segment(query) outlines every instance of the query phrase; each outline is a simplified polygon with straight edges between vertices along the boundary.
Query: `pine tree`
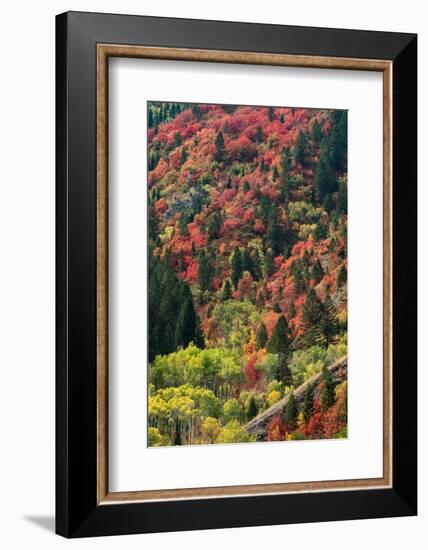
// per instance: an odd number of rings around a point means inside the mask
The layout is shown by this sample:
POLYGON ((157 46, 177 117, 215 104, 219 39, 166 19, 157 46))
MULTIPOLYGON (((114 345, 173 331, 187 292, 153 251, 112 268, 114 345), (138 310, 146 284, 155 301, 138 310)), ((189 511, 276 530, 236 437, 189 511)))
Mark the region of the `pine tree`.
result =
POLYGON ((312 268, 312 277, 315 281, 317 285, 322 279, 324 275, 324 271, 323 270, 320 262, 318 258, 312 268))
POLYGON ((323 305, 313 288, 310 288, 307 295, 302 311, 302 319, 301 326, 303 330, 303 340, 307 346, 312 346, 322 341, 322 326, 321 324, 324 312, 323 305))
POLYGON ((292 383, 292 377, 291 372, 287 364, 287 358, 290 352, 290 344, 291 344, 289 336, 290 331, 285 317, 281 315, 278 320, 276 325, 272 333, 271 338, 267 346, 267 351, 270 353, 278 354, 277 375, 277 379, 284 382, 286 386, 292 383))
POLYGON ((248 181, 246 180, 243 185, 243 190, 244 194, 248 193, 248 192, 250 189, 250 185, 248 181))
POLYGON ((338 331, 338 323, 336 317, 336 311, 330 296, 327 296, 325 301, 323 305, 324 312, 323 316, 321 320, 321 329, 323 337, 323 343, 327 346, 331 343, 334 337, 338 331))
POLYGON ((253 395, 252 394, 249 400, 246 412, 246 416, 248 421, 255 417, 258 413, 258 408, 255 400, 253 395))
POLYGON ((274 182, 278 179, 279 175, 279 171, 278 170, 277 165, 274 165, 272 171, 272 181, 274 182))
POLYGON ((274 306, 273 311, 276 313, 281 313, 282 311, 280 306, 278 302, 276 302, 274 306))
POLYGON ((256 349, 257 351, 265 347, 268 341, 268 335, 266 327, 264 323, 262 322, 259 327, 256 334, 256 349))
POLYGON ((224 160, 225 154, 225 147, 224 138, 222 133, 220 129, 217 135, 215 142, 215 146, 216 148, 214 157, 216 161, 220 162, 224 160))
POLYGON ((268 228, 266 236, 267 242, 268 247, 272 249, 275 255, 279 254, 282 250, 284 237, 283 230, 280 224, 279 218, 279 214, 278 209, 275 204, 272 204, 269 211, 268 220, 268 228))
POLYGON ((212 278, 213 274, 211 266, 209 260, 206 255, 203 249, 199 255, 199 282, 202 290, 210 290, 212 283, 212 278))
POLYGON ((293 393, 291 393, 286 404, 285 409, 285 414, 286 428, 289 433, 294 431, 297 426, 297 422, 298 410, 296 401, 293 393))
POLYGON ((330 370, 325 366, 322 371, 322 375, 323 385, 321 393, 321 407, 323 413, 332 406, 335 402, 335 388, 332 376, 330 370))
POLYGON ((313 413, 313 406, 314 390, 313 385, 310 384, 305 390, 304 395, 303 412, 303 416, 305 424, 307 424, 313 413))
POLYGON ((240 249, 237 247, 232 257, 231 265, 232 269, 231 278, 234 285, 235 289, 237 289, 239 281, 241 278, 243 273, 242 258, 240 249))
POLYGON ((347 213, 347 185, 346 180, 345 178, 341 178, 339 182, 339 185, 337 201, 337 210, 340 215, 346 215, 347 213))
POLYGON ((229 279, 226 279, 223 285, 222 290, 222 297, 224 301, 232 299, 232 287, 229 279))
POLYGON ((250 254, 247 248, 244 248, 243 252, 241 256, 242 264, 242 268, 243 272, 248 271, 252 276, 254 271, 253 266, 253 262, 250 254))
POLYGON ((289 319, 293 319, 296 315, 297 313, 296 308, 294 302, 295 301, 291 301, 291 304, 290 304, 288 313, 289 319))
POLYGON ((289 333, 289 329, 285 318, 282 314, 278 319, 277 323, 272 333, 271 338, 268 345, 268 351, 271 353, 288 353, 290 345, 289 333))
POLYGON ((339 288, 344 285, 347 281, 347 272, 344 264, 343 264, 340 269, 337 276, 337 282, 336 280, 337 286, 339 288))
POLYGON ((256 143, 262 143, 264 140, 263 130, 262 130, 261 126, 257 126, 255 135, 255 139, 254 137, 256 143))
POLYGON ((281 179, 282 191, 281 196, 283 201, 287 202, 289 201, 290 181, 290 173, 292 160, 291 157, 291 151, 289 147, 287 147, 282 151, 281 162, 282 175, 281 179))
POLYGON ((269 107, 268 111, 268 115, 269 121, 271 121, 272 122, 274 118, 274 111, 272 107, 269 107))
POLYGON ((298 294, 302 293, 305 287, 305 285, 302 274, 302 270, 299 265, 297 261, 294 261, 291 266, 291 269, 294 279, 295 286, 297 294, 298 294))
POLYGON ((315 172, 315 189, 319 200, 324 206, 326 200, 331 202, 331 194, 335 192, 337 188, 337 180, 330 160, 328 154, 322 154, 321 156, 315 172))
POLYGON ((274 254, 271 248, 269 248, 266 253, 265 257, 264 266, 265 274, 268 278, 269 277, 275 272, 274 255, 274 254))
POLYGON ((321 141, 323 136, 322 127, 318 120, 315 120, 313 125, 312 128, 312 139, 315 145, 319 145, 321 141))
POLYGON ((297 141, 296 143, 295 156, 296 161, 303 165, 305 161, 306 147, 306 137, 305 133, 301 130, 299 130, 297 141))

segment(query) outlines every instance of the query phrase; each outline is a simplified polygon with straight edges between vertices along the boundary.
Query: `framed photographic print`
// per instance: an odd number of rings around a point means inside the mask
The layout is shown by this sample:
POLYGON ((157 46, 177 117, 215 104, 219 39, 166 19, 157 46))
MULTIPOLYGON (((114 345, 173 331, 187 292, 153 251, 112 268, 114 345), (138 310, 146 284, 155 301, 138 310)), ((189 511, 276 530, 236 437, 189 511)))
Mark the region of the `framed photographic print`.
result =
POLYGON ((417 509, 416 324, 416 35, 408 34, 69 12, 57 17, 57 533, 71 537, 414 515, 417 509))

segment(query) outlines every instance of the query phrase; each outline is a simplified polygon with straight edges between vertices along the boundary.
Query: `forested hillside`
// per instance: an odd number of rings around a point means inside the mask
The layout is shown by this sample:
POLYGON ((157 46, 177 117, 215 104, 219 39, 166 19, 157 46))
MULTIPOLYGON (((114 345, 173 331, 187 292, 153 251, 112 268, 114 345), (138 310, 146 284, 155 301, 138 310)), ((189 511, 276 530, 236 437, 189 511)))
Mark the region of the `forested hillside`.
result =
POLYGON ((244 425, 288 394, 287 410, 273 419, 267 435, 268 440, 346 437, 346 381, 333 385, 326 367, 347 353, 347 111, 152 102, 148 106, 149 322, 149 446, 245 442, 255 440, 244 425), (323 377, 317 393, 309 386, 301 403, 294 399, 294 390, 319 371, 323 377))

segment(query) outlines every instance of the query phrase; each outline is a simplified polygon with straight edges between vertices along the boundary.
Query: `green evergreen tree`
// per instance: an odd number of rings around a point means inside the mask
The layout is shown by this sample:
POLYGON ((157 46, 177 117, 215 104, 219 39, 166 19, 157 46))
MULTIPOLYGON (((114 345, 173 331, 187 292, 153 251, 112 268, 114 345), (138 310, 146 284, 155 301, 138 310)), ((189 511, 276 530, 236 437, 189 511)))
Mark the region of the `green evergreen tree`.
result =
POLYGON ((307 424, 311 417, 314 411, 313 409, 314 389, 312 384, 309 384, 305 390, 304 395, 303 412, 303 416, 305 424, 307 424))
POLYGON ((241 278, 243 273, 242 258, 240 249, 236 248, 234 253, 232 257, 231 265, 232 269, 231 278, 234 286, 236 290, 237 289, 239 281, 241 278))
POLYGON ((282 314, 278 319, 277 323, 273 331, 267 348, 270 353, 288 353, 290 348, 289 329, 285 318, 282 314))
POLYGON ((337 190, 337 180, 331 163, 327 154, 323 154, 320 159, 315 172, 315 188, 319 202, 325 206, 329 206, 331 199, 331 195, 337 190))
POLYGON ((337 335, 339 327, 336 316, 336 311, 330 296, 327 295, 326 299, 323 305, 324 312, 323 316, 321 320, 321 330, 323 337, 323 343, 327 346, 332 342, 333 338, 337 335))
POLYGON ((202 250, 199 255, 199 282, 202 290, 208 290, 211 288, 212 284, 213 271, 212 270, 209 259, 206 255, 204 250, 202 250))
POLYGON ((337 210, 340 215, 346 215, 347 213, 347 186, 346 179, 342 178, 339 181, 339 185, 337 201, 337 210))
POLYGON ((303 292, 305 288, 305 284, 302 273, 302 270, 297 261, 294 261, 291 266, 291 269, 294 279, 295 286, 297 294, 299 294, 303 292))
POLYGON ((268 115, 269 121, 271 121, 272 122, 274 118, 274 111, 273 107, 269 107, 268 110, 268 115))
POLYGON ((215 144, 216 149, 214 157, 217 162, 220 162, 224 160, 225 154, 225 146, 223 134, 220 129, 216 137, 215 144))
POLYGON ((319 145, 320 144, 323 137, 322 126, 318 121, 319 120, 315 120, 313 125, 312 128, 312 139, 315 145, 319 145))
POLYGON ((268 335, 266 327, 264 323, 262 322, 259 326, 259 327, 256 334, 256 349, 257 351, 263 348, 265 348, 268 341, 268 335))
POLYGON ((277 166, 278 165, 274 165, 272 171, 272 181, 275 182, 279 177, 279 172, 277 166))
POLYGON ((241 256, 242 264, 242 268, 243 272, 248 271, 252 276, 254 271, 253 266, 253 262, 250 254, 247 248, 244 248, 244 249, 241 256))
POLYGON ((293 319, 296 315, 297 313, 294 301, 291 301, 289 308, 288 315, 290 319, 293 319))
POLYGON ((317 285, 320 281, 321 281, 324 276, 324 272, 320 262, 318 258, 312 268, 312 277, 315 281, 317 285))
POLYGON ((277 379, 284 382, 285 386, 292 383, 292 375, 287 363, 288 356, 289 356, 291 343, 289 335, 290 333, 288 325, 285 318, 282 314, 278 319, 277 323, 273 331, 269 342, 267 346, 267 351, 270 353, 278 354, 277 375, 277 379))
POLYGON ((283 151, 281 157, 281 166, 282 172, 281 181, 282 189, 281 196, 282 200, 288 203, 289 199, 290 185, 290 174, 291 166, 292 162, 291 151, 290 147, 286 147, 283 151))
POLYGON ((323 338, 322 333, 322 320, 324 313, 323 305, 313 288, 310 288, 307 295, 302 311, 302 318, 301 327, 303 331, 303 340, 306 346, 311 346, 321 343, 323 338))
POLYGON ((256 143, 262 143, 264 140, 263 130, 262 130, 261 126, 257 126, 255 136, 254 138, 256 143))
POLYGON ((232 299, 232 287, 230 281, 230 279, 226 279, 223 285, 222 290, 222 297, 224 301, 232 299))
POLYGON ((265 276, 270 277, 275 272, 274 255, 274 254, 271 248, 269 248, 266 253, 265 257, 264 266, 265 276))
POLYGON ((281 253, 283 246, 284 235, 283 230, 281 226, 279 216, 279 212, 277 206, 273 203, 270 208, 268 218, 268 227, 266 237, 268 247, 272 249, 275 256, 281 253))
POLYGON ((287 401, 285 408, 285 414, 286 428, 289 433, 294 431, 297 427, 297 423, 298 409, 295 397, 294 398, 294 393, 291 393, 287 401))
POLYGON ((273 311, 276 313, 281 313, 282 311, 280 306, 278 302, 276 302, 274 306, 273 311))
POLYGON ((300 163, 302 165, 304 165, 305 161, 306 149, 307 142, 306 135, 302 130, 299 130, 298 136, 297 139, 295 153, 295 157, 296 161, 300 163))
POLYGON ((248 421, 249 421, 256 416, 257 416, 258 412, 258 407, 253 395, 252 394, 249 400, 246 412, 246 416, 248 421))
POLYGON ((322 371, 322 378, 323 384, 321 394, 321 404, 322 412, 325 413, 335 402, 335 388, 333 379, 330 370, 325 366, 322 371))
POLYGON ((347 281, 347 272, 344 264, 343 264, 340 269, 337 276, 337 286, 338 288, 344 285, 347 281))

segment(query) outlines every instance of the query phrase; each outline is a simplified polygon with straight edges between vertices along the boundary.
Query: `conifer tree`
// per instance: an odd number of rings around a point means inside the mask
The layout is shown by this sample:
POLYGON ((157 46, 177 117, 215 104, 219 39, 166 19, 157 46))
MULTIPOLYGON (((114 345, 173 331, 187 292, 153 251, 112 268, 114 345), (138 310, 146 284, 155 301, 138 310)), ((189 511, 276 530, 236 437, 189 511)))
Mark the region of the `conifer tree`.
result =
POLYGON ((336 311, 330 296, 327 295, 326 299, 323 305, 324 312, 323 316, 321 320, 321 329, 323 337, 323 343, 328 346, 332 341, 334 337, 338 331, 338 323, 336 317, 336 311))
POLYGON ((312 268, 312 277, 315 281, 317 285, 322 279, 324 275, 324 271, 323 270, 320 262, 318 258, 317 259, 315 263, 312 268))
POLYGON ((287 364, 287 359, 290 352, 290 344, 291 344, 289 336, 290 331, 285 317, 281 315, 278 320, 276 325, 272 333, 271 338, 267 346, 267 351, 270 353, 278 354, 277 379, 284 382, 285 386, 292 383, 292 377, 291 372, 287 364))
POLYGON ((285 414, 286 428, 289 433, 294 431, 296 429, 297 425, 298 407, 293 393, 291 393, 286 404, 285 409, 285 414))
POLYGON ((265 258, 264 266, 265 270, 265 274, 268 278, 269 277, 273 274, 275 270, 274 259, 274 254, 271 248, 269 248, 266 253, 265 258))
POLYGON ((234 286, 236 290, 237 289, 239 281, 241 278, 243 273, 242 258, 240 249, 236 248, 234 253, 232 257, 231 265, 232 269, 231 278, 234 286))
POLYGON ((278 179, 279 175, 279 173, 278 169, 276 165, 274 165, 272 171, 272 181, 274 181, 274 182, 278 179))
POLYGON ((262 322, 259 326, 259 327, 256 334, 256 349, 257 351, 265 347, 267 343, 268 339, 268 335, 266 327, 264 323, 262 322))
POLYGON ((211 266, 209 260, 206 255, 204 250, 202 250, 199 255, 199 282, 202 290, 207 290, 211 288, 212 282, 212 278, 213 274, 211 266))
POLYGON ((312 384, 305 389, 304 395, 303 412, 303 416, 305 424, 307 424, 311 417, 313 413, 313 407, 314 389, 312 384))
POLYGON ((253 262, 250 254, 247 248, 244 248, 244 249, 241 256, 242 264, 242 268, 243 272, 248 271, 252 276, 254 271, 253 266, 253 262))
POLYGON ((303 330, 303 340, 307 346, 312 346, 322 341, 322 327, 321 323, 323 316, 323 305, 313 288, 310 288, 307 295, 302 311, 302 319, 301 326, 303 330))
POLYGON ((347 185, 346 180, 345 178, 341 178, 339 182, 339 185, 337 201, 337 208, 338 214, 345 215, 347 214, 347 185))
POLYGON ((282 228, 280 224, 278 208, 275 204, 272 204, 269 211, 268 220, 268 228, 266 237, 267 241, 268 247, 272 249, 275 255, 279 254, 282 250, 284 237, 282 228))
POLYGON ((304 132, 300 129, 298 135, 295 152, 295 157, 296 161, 303 165, 305 161, 306 147, 306 136, 304 132))
POLYGON ((255 135, 255 139, 256 143, 262 143, 264 140, 263 130, 262 130, 261 126, 257 126, 255 135))
POLYGON ((322 371, 322 375, 323 385, 321 393, 321 407, 323 413, 332 406, 335 402, 335 388, 332 376, 330 370, 325 366, 322 371))
POLYGON ((223 134, 220 129, 216 137, 215 144, 216 148, 214 157, 216 161, 220 162, 224 160, 225 154, 225 146, 223 134))
POLYGON ((229 279, 226 279, 223 285, 222 290, 222 297, 224 301, 232 299, 232 287, 229 279))
POLYGON ((285 317, 282 314, 278 319, 277 323, 272 333, 271 338, 268 345, 268 351, 271 353, 288 353, 290 347, 289 330, 285 317))
POLYGON ((343 264, 340 269, 337 276, 337 286, 338 288, 344 285, 347 281, 347 273, 344 264, 343 264))
POLYGON ((316 118, 312 127, 312 139, 315 145, 319 145, 321 142, 323 136, 322 127, 316 118))
POLYGON ((274 306, 273 311, 276 313, 281 313, 282 311, 280 306, 278 302, 276 302, 274 306))
POLYGON ((258 408, 255 400, 253 395, 252 394, 249 400, 246 412, 246 416, 248 421, 255 417, 258 413, 258 408))

